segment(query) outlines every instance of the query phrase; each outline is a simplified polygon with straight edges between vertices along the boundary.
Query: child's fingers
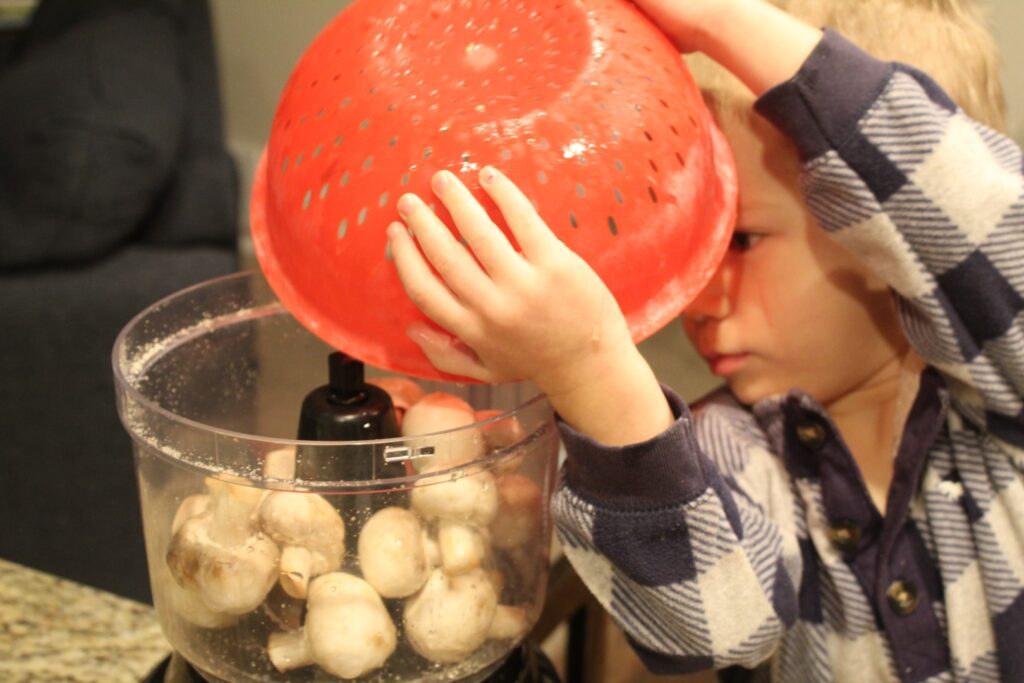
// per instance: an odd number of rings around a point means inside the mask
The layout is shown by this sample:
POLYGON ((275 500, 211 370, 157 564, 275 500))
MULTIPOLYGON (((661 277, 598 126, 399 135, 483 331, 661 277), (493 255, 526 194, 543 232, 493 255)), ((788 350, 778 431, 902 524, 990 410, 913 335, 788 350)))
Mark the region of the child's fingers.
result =
POLYGON ((468 189, 455 175, 448 171, 442 171, 433 176, 432 187, 435 194, 444 204, 451 215, 460 233, 488 273, 498 277, 523 263, 522 258, 516 251, 503 232, 492 221, 486 211, 468 189))
POLYGON ((396 222, 390 225, 387 232, 391 251, 400 279, 406 292, 415 305, 429 318, 446 329, 459 330, 465 324, 469 315, 464 306, 430 269, 412 238, 403 224, 396 222))
POLYGON ((493 299, 493 283, 462 244, 458 242, 449 229, 420 198, 412 194, 406 194, 399 199, 398 210, 412 231, 426 258, 449 287, 456 297, 474 307, 478 307, 493 299))
POLYGON ((550 252, 557 245, 557 241, 550 229, 538 215, 532 203, 513 182, 495 168, 489 166, 482 169, 480 176, 481 185, 498 206, 518 243, 525 257, 532 261, 550 252))
POLYGON ((434 367, 445 373, 474 379, 484 382, 495 382, 495 377, 492 372, 481 363, 478 357, 471 349, 454 337, 432 329, 422 323, 415 323, 407 329, 407 334, 421 349, 434 367))

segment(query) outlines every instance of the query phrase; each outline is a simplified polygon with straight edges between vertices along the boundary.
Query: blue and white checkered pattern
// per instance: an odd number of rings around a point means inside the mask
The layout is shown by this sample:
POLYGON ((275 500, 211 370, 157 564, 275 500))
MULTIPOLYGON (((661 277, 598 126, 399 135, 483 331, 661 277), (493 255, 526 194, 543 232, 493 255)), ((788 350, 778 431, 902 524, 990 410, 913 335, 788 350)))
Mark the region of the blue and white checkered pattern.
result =
POLYGON ((668 673, 737 665, 759 667, 755 679, 815 683, 831 681, 1024 681, 1024 233, 1024 165, 1019 147, 966 117, 929 78, 909 68, 875 61, 832 32, 828 33, 796 78, 762 97, 758 108, 794 139, 806 159, 803 190, 821 227, 868 262, 893 287, 908 339, 928 364, 897 458, 894 491, 905 486, 905 500, 881 517, 864 509, 865 494, 848 452, 838 445, 809 455, 794 436, 794 425, 810 419, 834 432, 825 410, 799 391, 745 408, 725 394, 712 397, 694 419, 679 399, 667 392, 679 419, 669 433, 626 450, 605 448, 562 425, 569 456, 554 510, 565 552, 593 593, 620 623, 651 670, 668 673), (910 616, 896 616, 886 605, 885 589, 894 578, 915 576, 922 602, 910 616), (841 519, 861 519, 865 537, 853 551, 837 545, 830 532, 841 519), (644 498, 644 485, 660 474, 675 485, 659 484, 657 496, 644 498))

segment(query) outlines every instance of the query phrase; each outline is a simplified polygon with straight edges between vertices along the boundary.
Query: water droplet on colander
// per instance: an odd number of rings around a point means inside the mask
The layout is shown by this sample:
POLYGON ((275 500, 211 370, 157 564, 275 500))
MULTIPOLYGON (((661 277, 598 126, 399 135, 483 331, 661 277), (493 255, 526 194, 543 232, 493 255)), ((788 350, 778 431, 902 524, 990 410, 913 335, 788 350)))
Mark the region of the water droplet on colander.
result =
POLYGON ((499 60, 499 53, 493 46, 480 43, 469 43, 465 49, 465 60, 467 65, 476 72, 483 71, 492 67, 499 60))

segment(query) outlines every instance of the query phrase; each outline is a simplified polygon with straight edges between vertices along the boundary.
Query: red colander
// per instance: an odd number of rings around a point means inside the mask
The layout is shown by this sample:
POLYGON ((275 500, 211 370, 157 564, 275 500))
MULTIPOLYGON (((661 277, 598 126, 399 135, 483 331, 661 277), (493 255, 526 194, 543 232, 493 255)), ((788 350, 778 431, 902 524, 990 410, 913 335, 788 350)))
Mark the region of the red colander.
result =
MULTIPOLYGON (((412 322, 426 319, 406 297, 387 249, 386 227, 399 217, 395 206, 401 194, 412 191, 431 203, 430 177, 447 168, 465 182, 507 232, 504 222, 477 182, 478 169, 496 165, 525 191, 553 231, 603 277, 624 312, 635 340, 644 339, 676 316, 710 278, 728 243, 735 217, 736 181, 731 155, 676 49, 630 2, 615 0, 356 0, 323 29, 301 58, 284 89, 257 174, 251 205, 251 224, 257 258, 270 286, 294 316, 322 340, 372 365, 420 377, 452 379, 434 369, 404 331, 412 322)), ((436 202, 437 213, 451 226, 447 212, 436 202)))

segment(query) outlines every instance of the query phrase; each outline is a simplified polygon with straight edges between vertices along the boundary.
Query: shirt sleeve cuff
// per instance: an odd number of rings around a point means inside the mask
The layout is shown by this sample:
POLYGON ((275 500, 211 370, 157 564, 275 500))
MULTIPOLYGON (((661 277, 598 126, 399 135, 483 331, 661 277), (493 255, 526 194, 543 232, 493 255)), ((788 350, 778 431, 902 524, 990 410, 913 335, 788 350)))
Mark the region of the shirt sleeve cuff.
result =
POLYGON ((768 90, 756 102, 755 109, 795 142, 804 161, 814 159, 830 149, 841 149, 847 138, 856 131, 857 124, 884 89, 894 71, 894 65, 876 59, 831 29, 825 29, 823 37, 799 70, 791 79, 768 90))
POLYGON ((566 449, 565 482, 574 493, 589 502, 602 508, 640 510, 682 504, 694 499, 708 488, 706 470, 710 465, 700 452, 694 437, 692 416, 684 401, 670 389, 662 386, 676 420, 666 431, 647 441, 618 447, 605 446, 576 431, 559 418, 558 423, 566 449))

